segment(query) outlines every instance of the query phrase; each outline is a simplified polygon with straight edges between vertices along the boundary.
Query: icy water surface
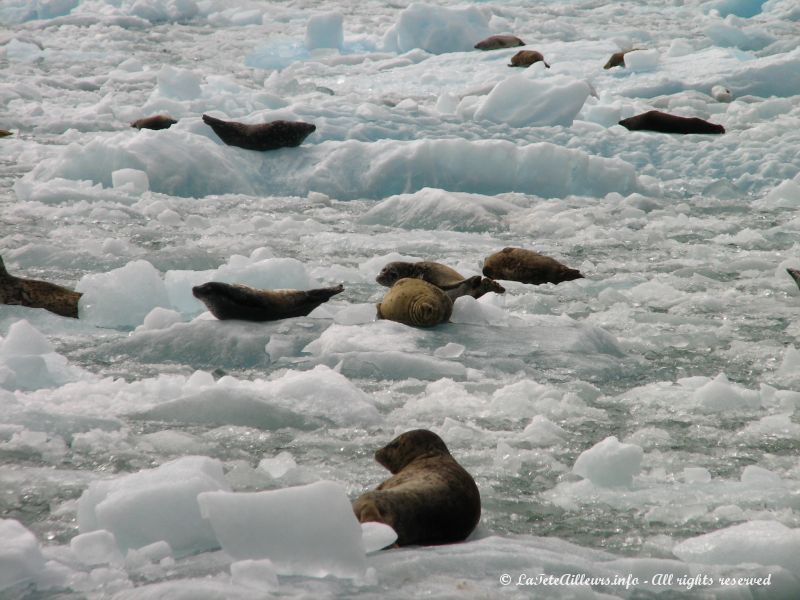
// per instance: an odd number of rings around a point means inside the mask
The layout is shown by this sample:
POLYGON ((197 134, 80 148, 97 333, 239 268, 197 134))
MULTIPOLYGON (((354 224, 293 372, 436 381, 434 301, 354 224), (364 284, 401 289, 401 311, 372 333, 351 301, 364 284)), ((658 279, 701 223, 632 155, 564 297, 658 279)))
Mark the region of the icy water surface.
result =
POLYGON ((800 291, 784 269, 800 266, 800 48, 800 13, 793 2, 479 2, 472 5, 359 2, 81 1, 47 3, 13 0, 0 7, 0 127, 14 132, 0 141, 0 253, 10 273, 75 287, 84 293, 79 321, 24 307, 0 306, 0 518, 17 520, 36 537, 0 559, 0 598, 203 598, 314 597, 792 598, 800 596, 800 511, 798 314, 800 291), (415 428, 432 428, 476 479, 483 502, 482 522, 470 542, 452 546, 384 551, 367 557, 367 572, 352 579, 281 574, 277 588, 232 574, 231 557, 215 548, 173 547, 165 560, 131 555, 91 564, 70 541, 93 528, 79 518, 79 498, 91 486, 196 454, 221 461, 225 483, 238 493, 284 488, 325 479, 341 483, 351 500, 386 478, 371 455, 398 433, 415 428), (503 281, 507 293, 457 301, 451 322, 426 331, 374 319, 384 291, 373 279, 390 260, 437 260, 467 275, 479 274, 484 258, 508 245, 535 249, 584 272, 585 279, 541 287, 503 281), (216 321, 191 294, 191 286, 214 279, 268 288, 308 288, 344 284, 345 291, 307 317, 261 324, 216 321), (204 113, 254 123, 277 119, 310 121, 318 128, 300 147, 261 153, 225 146, 199 118, 204 113), (534 588, 515 584, 520 573, 651 576, 667 572, 715 577, 713 585, 574 585, 534 588), (721 137, 629 132, 616 121, 652 109, 708 119, 727 128, 721 137), (510 32, 523 38, 552 64, 519 71, 505 66, 517 49, 472 52, 473 35, 510 32), (310 17, 332 11, 344 17, 340 48, 307 49, 332 31, 306 35, 310 17), (641 463, 595 449, 588 471, 575 464, 580 455, 610 436, 640 449, 641 463), (130 120, 165 112, 180 121, 165 131, 136 131, 130 120), (729 542, 700 551, 682 541, 733 526, 729 542), (612 52, 635 47, 648 51, 628 68, 601 69, 612 52), (771 585, 724 586, 718 578, 772 573, 771 585), (278 476, 259 462, 289 452, 296 467, 278 476), (717 85, 729 88, 734 100, 722 103, 710 95, 717 85))

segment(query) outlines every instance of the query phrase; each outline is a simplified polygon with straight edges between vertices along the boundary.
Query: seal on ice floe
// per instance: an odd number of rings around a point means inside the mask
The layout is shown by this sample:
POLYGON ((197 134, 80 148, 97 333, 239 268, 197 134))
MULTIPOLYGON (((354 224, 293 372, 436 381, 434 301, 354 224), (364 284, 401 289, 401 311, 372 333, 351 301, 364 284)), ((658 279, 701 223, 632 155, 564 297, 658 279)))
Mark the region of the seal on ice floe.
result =
POLYGON ((256 289, 248 286, 218 282, 208 282, 191 288, 193 295, 204 303, 208 309, 217 319, 224 320, 234 319, 250 321, 270 321, 307 315, 318 306, 344 290, 343 285, 327 288, 314 289, 305 291, 288 289, 274 290, 256 289))
POLYGON ((316 130, 316 126, 305 122, 278 120, 266 123, 256 124, 247 124, 231 121, 225 121, 203 114, 202 118, 205 123, 210 126, 221 140, 226 144, 252 150, 262 151, 273 150, 285 147, 295 147, 300 145, 310 134, 316 130))
POLYGON ((475 44, 474 48, 485 51, 508 48, 522 46, 526 45, 521 39, 513 35, 493 35, 475 44))
POLYGON ((0 304, 19 305, 34 308, 42 308, 59 315, 78 319, 78 301, 83 294, 55 284, 38 280, 18 278, 9 274, 0 257, 0 304))
POLYGON ((431 327, 448 321, 452 313, 453 301, 446 293, 439 288, 423 280, 414 278, 401 278, 391 287, 377 307, 377 318, 386 319, 417 327, 431 327))
POLYGON ((506 289, 492 279, 477 276, 466 278, 456 271, 446 265, 431 261, 410 262, 397 261, 386 264, 375 280, 383 286, 391 287, 401 278, 412 278, 421 279, 430 283, 443 290, 453 301, 463 295, 468 295, 478 298, 489 292, 504 293, 506 289))
POLYGON ((793 279, 798 286, 799 288, 800 286, 800 270, 791 268, 787 268, 786 270, 793 279))
POLYGON ((144 129, 161 130, 169 128, 178 121, 167 115, 160 114, 142 118, 141 118, 130 123, 130 126, 139 130, 144 129))
POLYGON ((632 48, 630 49, 614 53, 613 53, 606 63, 603 68, 607 70, 615 67, 620 66, 625 67, 624 55, 629 52, 640 50, 639 48, 632 48))
POLYGON ((441 438, 429 430, 419 429, 403 433, 375 453, 375 460, 391 472, 392 476, 372 491, 366 492, 353 502, 353 510, 359 522, 379 522, 391 526, 398 535, 397 546, 417 544, 429 545, 461 542, 474 530, 480 518, 481 508, 480 494, 474 479, 452 456, 441 438))
POLYGON ((13 135, 13 132, 7 130, 1 129, 0 130, 0 138, 9 136, 13 135))
POLYGON ((526 68, 539 61, 543 62, 546 68, 550 68, 550 65, 545 61, 543 56, 539 51, 531 50, 523 50, 516 53, 511 59, 509 67, 524 67, 526 68))
POLYGON ((518 248, 508 247, 484 259, 483 275, 493 279, 508 280, 537 285, 547 283, 556 284, 584 277, 578 270, 570 268, 554 259, 534 251, 518 248))
POLYGON ((653 110, 619 121, 619 124, 630 130, 647 130, 665 133, 688 134, 722 134, 726 132, 722 125, 709 122, 697 117, 683 117, 654 110, 653 110))

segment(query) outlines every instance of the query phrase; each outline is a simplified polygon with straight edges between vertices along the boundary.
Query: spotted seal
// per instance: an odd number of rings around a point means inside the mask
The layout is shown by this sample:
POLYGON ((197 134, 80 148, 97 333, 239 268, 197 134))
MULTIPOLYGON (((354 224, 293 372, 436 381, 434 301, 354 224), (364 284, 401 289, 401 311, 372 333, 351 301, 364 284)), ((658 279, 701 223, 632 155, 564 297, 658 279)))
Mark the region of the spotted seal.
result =
POLYGON ((59 315, 78 319, 78 301, 83 294, 49 282, 12 276, 6 269, 1 257, 0 259, 0 304, 19 305, 34 308, 42 308, 59 315))
POLYGON ((480 50, 485 51, 508 48, 522 46, 526 45, 521 39, 513 35, 493 35, 475 44, 474 48, 480 50))
POLYGON ((655 110, 653 110, 619 121, 619 124, 630 130, 647 130, 665 133, 688 134, 724 134, 725 130, 722 125, 709 122, 697 117, 683 117, 655 110))
POLYGON ((508 280, 537 285, 547 283, 556 284, 584 277, 578 270, 570 268, 554 259, 534 251, 520 248, 507 247, 500 251, 491 255, 484 260, 483 274, 493 279, 508 280))
POLYGON ((537 62, 543 62, 546 68, 550 68, 550 65, 545 61, 543 56, 539 51, 531 50, 523 50, 516 53, 511 59, 509 67, 524 67, 526 68, 537 62))
POLYGON ((193 295, 205 304, 209 311, 218 319, 223 320, 234 319, 250 321, 270 321, 307 315, 321 304, 327 301, 333 296, 342 292, 344 288, 341 284, 335 287, 315 289, 305 291, 288 289, 276 290, 257 289, 247 286, 237 284, 233 285, 225 283, 212 281, 191 288, 193 295))
POLYGON ((364 493, 353 502, 353 510, 359 522, 379 522, 391 526, 398 535, 397 546, 417 544, 429 545, 453 543, 465 540, 476 526, 480 518, 481 508, 480 494, 474 479, 452 456, 441 437, 428 430, 419 429, 403 433, 375 453, 375 460, 391 472, 393 476, 381 483, 375 490, 364 493))
POLYGON ((469 295, 477 299, 490 291, 500 294, 505 292, 505 288, 491 279, 478 276, 466 278, 447 265, 431 261, 408 262, 402 261, 394 261, 385 265, 375 280, 383 286, 390 287, 401 278, 415 278, 424 280, 443 290, 453 301, 463 295, 469 295))
POLYGON ((167 115, 160 114, 142 118, 141 118, 130 123, 131 128, 142 129, 161 130, 169 128, 178 121, 167 115))
POLYGON ((231 121, 225 121, 203 114, 202 118, 205 123, 210 126, 221 140, 226 144, 251 150, 264 151, 273 150, 285 147, 295 147, 300 145, 310 134, 316 130, 316 126, 305 122, 280 120, 259 124, 247 124, 231 121))
POLYGON ((377 315, 379 319, 386 319, 417 327, 431 327, 448 321, 452 313, 453 305, 452 299, 443 291, 437 287, 420 279, 412 278, 401 278, 391 287, 377 307, 377 315))

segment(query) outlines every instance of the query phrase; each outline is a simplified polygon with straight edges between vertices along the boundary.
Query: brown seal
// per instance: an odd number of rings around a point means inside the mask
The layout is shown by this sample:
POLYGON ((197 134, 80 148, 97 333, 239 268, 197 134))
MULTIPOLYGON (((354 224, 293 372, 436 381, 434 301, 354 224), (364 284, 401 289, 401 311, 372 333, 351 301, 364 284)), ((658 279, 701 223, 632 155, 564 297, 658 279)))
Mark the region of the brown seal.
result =
POLYGON ((475 44, 474 48, 485 51, 522 46, 526 45, 521 39, 513 35, 493 35, 475 44))
POLYGON ((437 287, 420 279, 412 278, 402 278, 391 287, 377 307, 377 318, 386 319, 417 327, 431 327, 448 321, 452 313, 453 301, 446 293, 437 287))
POLYGON ((161 130, 169 128, 178 121, 167 115, 162 115, 160 114, 138 119, 130 124, 130 126, 139 130, 144 129, 161 130))
POLYGON ((630 130, 647 130, 665 133, 688 134, 722 134, 726 131, 722 125, 712 123, 696 117, 691 118, 678 116, 655 110, 653 110, 619 121, 619 124, 630 130))
POLYGON ((578 270, 570 268, 552 258, 530 250, 508 247, 484 259, 483 275, 494 279, 509 280, 536 285, 547 283, 556 284, 584 277, 578 270))
POLYGON ((7 130, 1 129, 0 130, 0 138, 5 137, 7 137, 13 135, 13 132, 7 130))
POLYGON ((55 284, 38 280, 18 278, 9 274, 0 257, 0 304, 19 305, 34 308, 42 308, 59 315, 78 319, 78 301, 83 294, 55 284))
POLYGON ((603 69, 610 69, 619 66, 625 67, 624 55, 629 52, 640 50, 639 48, 633 48, 615 53, 614 52, 604 66, 603 69))
POLYGON ((463 295, 468 295, 478 298, 491 291, 497 293, 504 293, 505 289, 493 280, 477 276, 466 278, 453 269, 446 265, 431 261, 410 262, 397 261, 386 264, 375 280, 383 286, 392 287, 400 278, 415 278, 424 280, 443 290, 453 301, 463 295))
POLYGON ((402 546, 414 544, 434 545, 463 541, 475 528, 480 518, 481 508, 480 494, 474 479, 452 456, 439 436, 429 430, 419 429, 403 433, 375 453, 375 460, 389 470, 393 476, 380 484, 375 490, 365 493, 353 502, 353 510, 359 522, 379 522, 391 526, 398 535, 397 545, 402 546))
POLYGON ((316 130, 316 126, 305 122, 277 120, 272 122, 253 125, 230 121, 224 121, 204 114, 201 119, 212 128, 217 135, 225 144, 252 150, 262 151, 273 150, 285 147, 295 147, 300 145, 310 134, 316 130))
POLYGON ((333 296, 342 292, 344 288, 341 284, 335 287, 315 289, 305 291, 297 290, 271 290, 257 289, 243 285, 232 285, 220 282, 208 282, 192 288, 193 295, 204 303, 212 314, 218 319, 223 320, 234 319, 250 321, 270 321, 307 315, 321 304, 327 301, 333 296))
POLYGON ((526 68, 539 61, 543 62, 546 68, 550 68, 550 65, 545 61, 543 56, 539 51, 531 50, 524 50, 517 52, 511 59, 511 63, 507 66, 512 67, 524 67, 526 68))

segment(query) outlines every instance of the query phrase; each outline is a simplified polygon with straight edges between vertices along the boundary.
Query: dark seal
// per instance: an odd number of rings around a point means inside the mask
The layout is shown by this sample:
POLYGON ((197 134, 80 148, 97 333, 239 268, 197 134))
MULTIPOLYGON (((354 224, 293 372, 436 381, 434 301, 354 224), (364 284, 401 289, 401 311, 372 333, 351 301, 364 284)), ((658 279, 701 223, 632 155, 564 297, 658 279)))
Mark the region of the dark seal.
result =
POLYGON ((683 117, 654 110, 653 110, 619 121, 619 124, 630 130, 647 130, 665 133, 688 134, 722 134, 726 132, 722 125, 712 123, 696 117, 683 117))
POLYGON ((486 51, 500 49, 522 46, 526 45, 521 39, 513 35, 493 35, 475 44, 474 48, 480 50, 486 51))
POLYGON ((130 126, 140 130, 142 129, 161 130, 169 128, 178 121, 167 115, 163 115, 159 114, 139 119, 131 123, 130 126))
POLYGON ((469 295, 477 299, 491 291, 499 294, 505 292, 505 288, 491 279, 478 276, 466 278, 456 271, 446 265, 431 261, 410 262, 396 261, 386 264, 375 280, 383 286, 391 287, 401 278, 414 278, 423 280, 442 289, 453 301, 463 295, 469 295))
POLYGON ((419 429, 403 433, 375 453, 375 460, 389 470, 393 476, 380 484, 374 491, 366 492, 353 502, 353 510, 359 522, 379 522, 391 526, 398 535, 397 546, 417 544, 428 545, 462 542, 475 528, 480 518, 481 508, 480 494, 474 479, 451 455, 441 438, 430 430, 419 429))
POLYGON ((584 277, 578 270, 570 268, 554 259, 530 250, 508 247, 484 259, 483 275, 495 279, 508 280, 537 285, 547 283, 555 284, 584 277))
POLYGON ((55 284, 38 280, 18 278, 9 274, 0 257, 0 304, 19 305, 34 308, 42 308, 59 315, 78 319, 78 301, 83 294, 55 284))
POLYGON ((800 289, 800 270, 792 268, 788 268, 786 269, 788 273, 793 279, 800 289))
POLYGON ((637 48, 632 48, 630 49, 614 53, 613 53, 606 63, 603 68, 607 70, 615 67, 620 66, 625 67, 625 62, 624 57, 626 53, 641 49, 637 48))
POLYGON ((303 122, 278 120, 267 123, 257 124, 246 124, 230 121, 224 121, 204 114, 201 119, 212 128, 217 135, 225 144, 252 150, 265 151, 298 146, 316 129, 315 125, 303 122))
POLYGON ((250 321, 270 321, 307 315, 321 304, 327 301, 333 296, 342 292, 344 288, 341 284, 335 287, 306 290, 264 290, 242 285, 232 285, 220 282, 208 282, 192 288, 193 295, 204 303, 208 309, 217 319, 224 320, 234 319, 250 321))
POLYGON ((516 53, 511 59, 509 67, 522 67, 526 68, 537 62, 543 62, 546 68, 550 68, 550 65, 545 61, 543 56, 539 51, 531 50, 523 50, 516 53))

